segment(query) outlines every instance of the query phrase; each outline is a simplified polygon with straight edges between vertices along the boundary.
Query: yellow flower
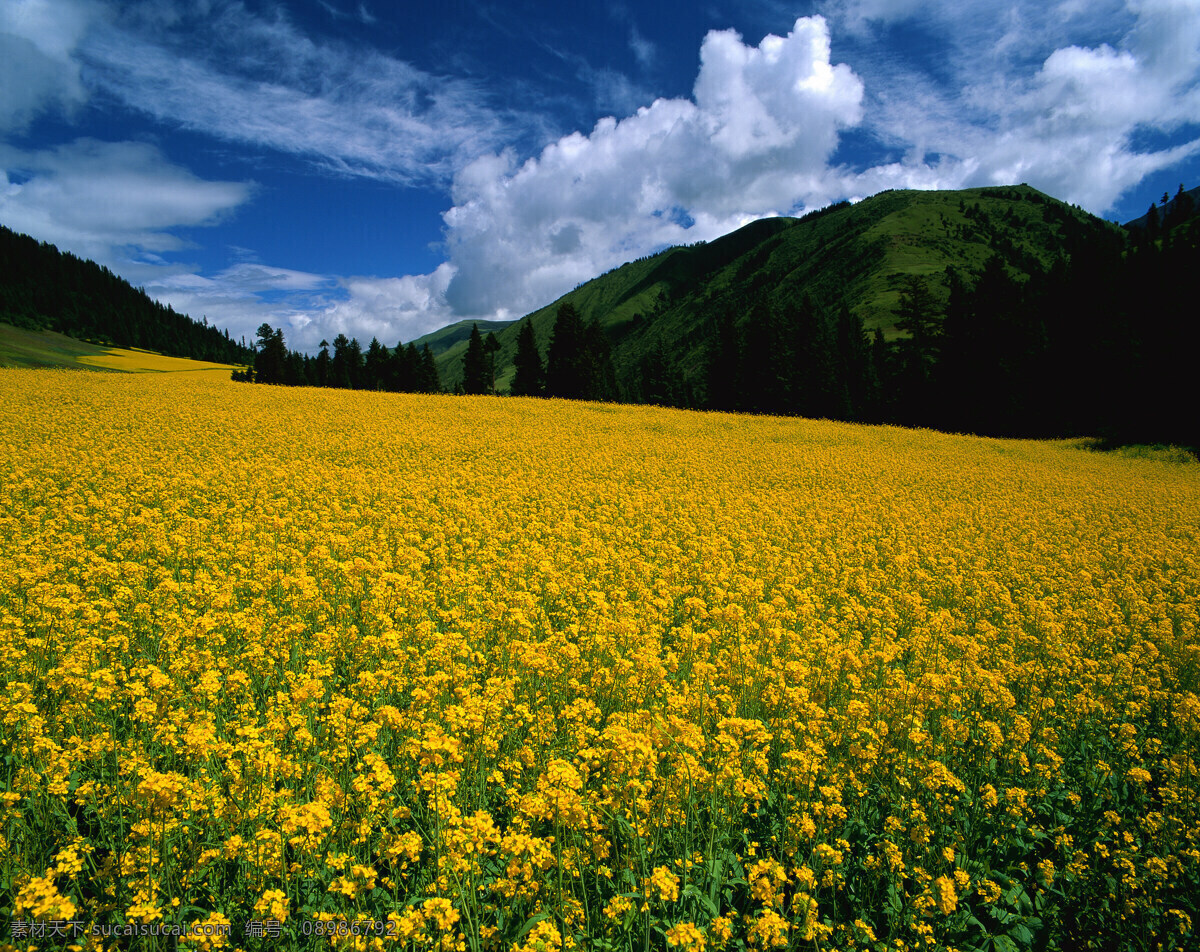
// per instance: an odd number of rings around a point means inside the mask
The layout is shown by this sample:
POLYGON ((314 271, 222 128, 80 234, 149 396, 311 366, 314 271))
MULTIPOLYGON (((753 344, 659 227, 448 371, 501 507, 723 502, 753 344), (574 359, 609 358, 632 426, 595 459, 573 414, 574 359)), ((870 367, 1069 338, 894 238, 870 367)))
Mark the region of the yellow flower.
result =
POLYGON ((14 910, 15 916, 36 920, 71 920, 75 917, 76 907, 70 898, 61 894, 55 886, 53 876, 31 878, 17 893, 14 910))
POLYGON ((937 878, 933 884, 933 892, 936 905, 939 911, 944 915, 948 915, 956 909, 958 900, 955 881, 949 877, 944 875, 937 878))
POLYGON ((651 876, 645 878, 643 885, 646 897, 650 899, 657 898, 666 902, 672 902, 678 899, 680 878, 676 875, 666 866, 659 866, 654 869, 651 876))
POLYGON ((698 952, 704 949, 706 945, 706 938, 699 928, 692 922, 676 923, 666 931, 666 938, 668 945, 698 952))

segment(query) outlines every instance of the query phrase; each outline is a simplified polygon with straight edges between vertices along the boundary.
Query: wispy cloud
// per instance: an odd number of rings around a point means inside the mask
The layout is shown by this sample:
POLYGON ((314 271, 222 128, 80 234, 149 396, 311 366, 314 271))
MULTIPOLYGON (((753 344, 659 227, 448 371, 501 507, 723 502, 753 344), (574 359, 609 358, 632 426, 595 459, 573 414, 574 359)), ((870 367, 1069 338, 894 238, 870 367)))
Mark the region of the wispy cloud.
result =
MULTIPOLYGON (((229 141, 300 156, 338 174, 367 176, 406 184, 447 183, 455 170, 477 156, 512 140, 522 119, 492 106, 487 89, 468 79, 431 75, 393 56, 332 41, 314 42, 277 7, 273 16, 259 15, 237 2, 202 3, 163 2, 136 4, 116 10, 83 0, 15 0, 0 7, 0 131, 20 128, 44 108, 78 105, 98 90, 161 122, 229 141)), ((368 24, 375 19, 363 3, 353 15, 368 24)), ((333 15, 351 16, 332 4, 324 4, 333 15)))
POLYGON ((644 69, 648 69, 654 65, 657 57, 657 47, 640 32, 635 24, 631 24, 629 32, 629 45, 637 62, 644 69))
POLYGON ((468 160, 508 139, 511 133, 504 119, 488 105, 486 91, 469 80, 433 76, 385 54, 330 42, 314 43, 281 14, 270 20, 232 2, 206 17, 184 15, 169 29, 148 30, 142 10, 111 23, 97 24, 80 44, 76 55, 87 64, 92 83, 129 106, 165 123, 231 141, 305 157, 330 171, 412 184, 445 181, 468 160))
POLYGON ((108 143, 82 138, 70 144, 46 150, 28 151, 0 145, 0 206, 0 217, 8 227, 40 237, 109 265, 154 253, 180 250, 185 246, 171 228, 215 223, 245 203, 253 193, 252 183, 205 181, 169 161, 155 146, 139 142, 108 143))

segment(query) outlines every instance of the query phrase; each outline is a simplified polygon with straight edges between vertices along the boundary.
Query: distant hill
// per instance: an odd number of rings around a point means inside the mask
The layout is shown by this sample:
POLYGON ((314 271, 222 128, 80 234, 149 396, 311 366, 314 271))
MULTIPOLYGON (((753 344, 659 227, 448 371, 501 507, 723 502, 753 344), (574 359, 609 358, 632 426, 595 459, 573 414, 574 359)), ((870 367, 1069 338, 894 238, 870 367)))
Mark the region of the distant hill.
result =
POLYGON ((1181 190, 1174 196, 1151 206, 1144 215, 1124 224, 1125 228, 1132 231, 1143 231, 1152 227, 1151 222, 1152 213, 1154 220, 1153 228, 1157 229, 1167 223, 1182 224, 1196 218, 1200 213, 1200 186, 1189 190, 1181 190))
POLYGON ((440 355, 461 342, 465 344, 469 339, 473 325, 477 324, 481 335, 485 336, 489 333, 499 333, 517 321, 464 320, 438 329, 412 341, 419 350, 427 343, 435 356, 440 355))
MULTIPOLYGON (((901 294, 910 276, 924 277, 936 302, 944 305, 949 296, 950 269, 971 281, 991 257, 1000 256, 1010 276, 1021 282, 1046 269, 1074 246, 1105 236, 1118 241, 1119 227, 1025 185, 950 191, 889 190, 855 204, 842 202, 799 218, 763 219, 707 244, 673 248, 620 267, 581 286, 530 315, 539 344, 545 355, 558 306, 569 301, 587 321, 595 317, 608 330, 619 385, 628 392, 636 388, 641 366, 658 348, 668 351, 688 383, 700 388, 707 354, 720 320, 728 314, 742 327, 757 304, 780 310, 794 309, 805 294, 826 310, 846 306, 870 333, 879 327, 888 341, 904 335, 895 326, 901 294)), ((518 323, 499 332, 497 385, 503 391, 512 380, 518 323)), ((441 351, 437 364, 444 387, 453 388, 461 379, 465 339, 441 351)))
MULTIPOLYGON (((253 363, 253 351, 230 338, 228 332, 178 313, 156 301, 104 267, 0 226, 0 322, 25 330, 55 332, 77 340, 122 348, 141 348, 169 356, 226 364, 253 363)), ((51 341, 44 345, 50 352, 68 345, 51 341)))

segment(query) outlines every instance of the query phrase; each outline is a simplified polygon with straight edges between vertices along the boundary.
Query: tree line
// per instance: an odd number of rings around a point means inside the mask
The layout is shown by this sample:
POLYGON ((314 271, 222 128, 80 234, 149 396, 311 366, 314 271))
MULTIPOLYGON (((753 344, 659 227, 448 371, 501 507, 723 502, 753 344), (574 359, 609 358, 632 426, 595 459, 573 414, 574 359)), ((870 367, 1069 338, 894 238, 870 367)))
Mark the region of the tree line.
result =
POLYGON ((137 347, 176 357, 244 365, 253 358, 253 349, 203 320, 199 322, 151 299, 142 288, 135 288, 107 268, 58 250, 55 246, 0 226, 0 322, 30 330, 50 330, 78 339, 126 348, 137 347))
MULTIPOLYGON (((1200 447, 1193 379, 1200 339, 1196 321, 1187 319, 1188 281, 1200 258, 1200 223, 1182 186, 1178 196, 1131 233, 1077 229, 1063 210, 1051 205, 1046 213, 1060 215, 1064 245, 1059 259, 1045 268, 1026 257, 1019 262, 1028 280, 1007 264, 1010 249, 1000 248, 977 275, 951 269, 940 275, 903 277, 894 317, 897 333, 890 341, 878 327, 870 334, 844 301, 827 302, 806 294, 791 302, 772 301, 765 289, 708 317, 698 331, 709 340, 700 366, 680 366, 673 347, 660 336, 619 380, 609 334, 596 318, 585 322, 570 301, 558 307, 547 346, 542 349, 530 316, 519 325, 509 394, 614 401, 930 427, 986 435, 1036 437, 1092 435, 1122 442, 1171 442, 1200 447)), ((432 353, 410 344, 390 352, 373 340, 364 356, 357 342, 338 335, 331 358, 324 342, 317 358, 286 353, 281 333, 263 325, 254 370, 259 381, 431 392, 439 388, 432 353)), ((459 393, 497 393, 499 341, 474 326, 464 355, 459 393)), ((971 227, 998 234, 978 208, 965 210, 971 227)))
POLYGON ((708 355, 705 406, 715 409, 778 413, 926 427, 996 436, 1041 438, 1092 435, 1116 442, 1169 442, 1200 448, 1200 418, 1194 381, 1200 329, 1187 302, 1193 297, 1189 279, 1200 264, 1200 219, 1175 213, 1127 240, 1118 232, 1068 243, 1063 255, 1048 268, 1034 268, 1028 281, 1016 277, 999 254, 989 258, 978 277, 947 269, 948 299, 935 295, 930 277, 906 276, 895 313, 896 338, 888 341, 878 329, 869 337, 843 304, 832 312, 805 298, 792 308, 771 307, 761 298, 740 327, 729 314, 717 321, 708 355))
POLYGON ((420 350, 411 342, 389 349, 373 337, 365 352, 358 340, 339 333, 331 345, 322 339, 318 354, 314 356, 287 349, 282 330, 265 323, 258 328, 251 365, 244 370, 234 371, 231 378, 238 381, 290 386, 314 386, 345 389, 419 393, 437 393, 441 388, 433 353, 427 344, 420 350))

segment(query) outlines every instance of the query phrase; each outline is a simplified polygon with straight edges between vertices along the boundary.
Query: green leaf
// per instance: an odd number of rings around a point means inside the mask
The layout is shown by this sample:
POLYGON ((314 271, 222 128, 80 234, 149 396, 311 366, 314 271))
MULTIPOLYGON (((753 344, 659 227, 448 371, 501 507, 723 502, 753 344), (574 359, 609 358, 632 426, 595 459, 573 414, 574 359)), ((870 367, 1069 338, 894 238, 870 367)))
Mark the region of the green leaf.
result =
POLYGON ((540 922, 550 918, 550 913, 539 913, 527 920, 515 938, 514 944, 519 943, 520 939, 524 937, 532 928, 540 922))

